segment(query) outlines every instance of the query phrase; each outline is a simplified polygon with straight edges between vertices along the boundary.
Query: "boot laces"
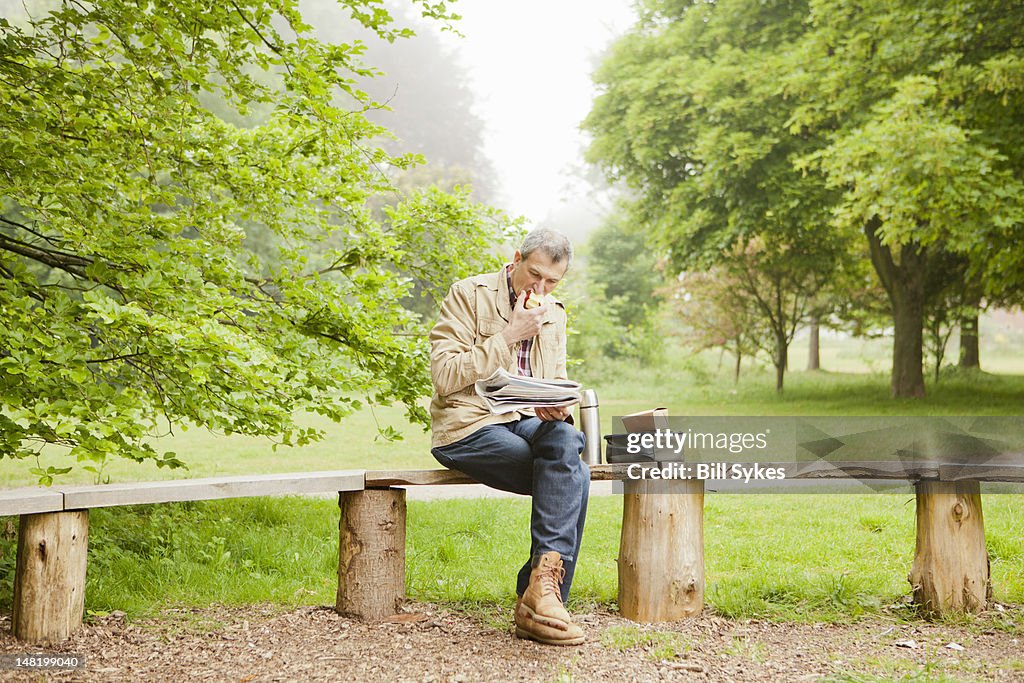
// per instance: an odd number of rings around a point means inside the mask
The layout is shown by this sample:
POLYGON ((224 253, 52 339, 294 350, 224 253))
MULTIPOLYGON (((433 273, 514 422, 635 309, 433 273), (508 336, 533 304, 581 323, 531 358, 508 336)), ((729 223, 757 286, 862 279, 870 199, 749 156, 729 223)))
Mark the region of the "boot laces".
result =
POLYGON ((542 567, 539 573, 539 581, 543 594, 554 593, 560 597, 560 591, 559 587, 564 580, 565 570, 561 561, 542 567))

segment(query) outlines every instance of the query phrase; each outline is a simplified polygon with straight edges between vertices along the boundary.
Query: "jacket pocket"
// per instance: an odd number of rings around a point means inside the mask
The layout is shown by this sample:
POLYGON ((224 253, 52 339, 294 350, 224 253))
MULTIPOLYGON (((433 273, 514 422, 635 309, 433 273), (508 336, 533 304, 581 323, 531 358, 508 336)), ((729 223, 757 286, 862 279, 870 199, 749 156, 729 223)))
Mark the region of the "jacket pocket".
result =
POLYGON ((501 332, 505 328, 506 324, 503 320, 493 319, 479 319, 477 327, 477 341, 482 341, 501 332))

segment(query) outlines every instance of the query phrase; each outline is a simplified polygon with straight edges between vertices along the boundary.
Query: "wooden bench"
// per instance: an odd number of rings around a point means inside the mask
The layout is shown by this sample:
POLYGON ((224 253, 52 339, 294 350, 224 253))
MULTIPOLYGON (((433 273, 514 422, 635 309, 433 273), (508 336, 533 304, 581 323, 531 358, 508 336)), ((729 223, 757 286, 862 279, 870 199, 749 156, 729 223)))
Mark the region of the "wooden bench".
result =
MULTIPOLYGON (((338 493, 340 509, 339 581, 336 606, 338 611, 376 620, 395 613, 404 598, 406 509, 405 486, 475 483, 460 473, 441 469, 401 471, 340 471, 227 477, 104 485, 17 489, 0 492, 0 516, 20 515, 12 626, 15 637, 37 644, 57 643, 82 626, 88 539, 88 510, 98 507, 263 496, 338 493)), ((625 617, 644 622, 678 619, 701 611, 704 597, 703 518, 704 481, 673 480, 668 491, 657 489, 666 483, 628 479, 626 465, 592 465, 591 480, 623 480, 624 506, 619 559, 619 608, 625 617)), ((887 463, 861 463, 854 467, 863 478, 912 481, 917 493, 917 546, 910 577, 916 601, 928 612, 975 611, 985 607, 990 589, 978 477, 990 481, 1024 482, 1024 467, 988 463, 984 468, 956 467, 924 463, 910 470, 887 463)), ((850 473, 812 462, 793 475, 802 479, 836 478, 850 473)))
MULTIPOLYGON (((785 467, 789 477, 808 482, 842 479, 912 483, 915 489, 917 533, 915 555, 908 577, 916 604, 928 615, 981 611, 991 597, 988 557, 985 543, 980 481, 1024 483, 1024 468, 1019 457, 1010 456, 980 464, 953 464, 933 462, 902 463, 862 461, 838 464, 821 461, 802 463, 761 463, 766 467, 785 467)), ((618 603, 621 615, 638 622, 670 621, 697 614, 703 609, 705 579, 704 574, 703 512, 705 480, 636 480, 628 477, 628 464, 590 466, 592 480, 622 480, 624 500, 618 563, 618 603)), ((470 477, 448 470, 366 471, 364 490, 341 493, 342 510, 338 610, 378 618, 391 613, 404 594, 405 490, 401 487, 475 483, 470 477), (359 557, 358 549, 372 543, 379 554, 364 562, 359 557), (370 576, 377 592, 370 592, 358 582, 370 576), (382 544, 380 537, 392 533, 393 539, 382 544)))

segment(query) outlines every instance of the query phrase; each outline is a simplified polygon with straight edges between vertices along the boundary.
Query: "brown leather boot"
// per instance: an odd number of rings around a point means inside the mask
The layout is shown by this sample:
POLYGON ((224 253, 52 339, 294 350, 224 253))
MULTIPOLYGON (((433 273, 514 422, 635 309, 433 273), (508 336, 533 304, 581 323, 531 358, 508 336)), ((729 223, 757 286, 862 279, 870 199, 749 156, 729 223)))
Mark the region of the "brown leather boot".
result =
POLYGON ((572 622, 571 617, 562 604, 559 587, 564 576, 564 571, 560 554, 553 551, 541 556, 537 566, 533 568, 527 589, 517 602, 515 612, 516 636, 520 638, 529 638, 545 644, 562 645, 575 645, 584 642, 585 636, 581 628, 572 622))

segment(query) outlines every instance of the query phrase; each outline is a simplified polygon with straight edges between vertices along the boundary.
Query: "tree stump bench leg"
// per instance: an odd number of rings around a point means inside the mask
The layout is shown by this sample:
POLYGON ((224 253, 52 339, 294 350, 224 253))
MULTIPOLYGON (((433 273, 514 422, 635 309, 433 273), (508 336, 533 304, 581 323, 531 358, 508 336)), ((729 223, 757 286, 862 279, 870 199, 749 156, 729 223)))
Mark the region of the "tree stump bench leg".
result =
POLYGON ((618 601, 621 614, 628 619, 639 622, 671 621, 698 614, 702 611, 705 585, 704 569, 703 512, 704 482, 699 480, 644 480, 624 480, 624 501, 618 569, 619 587, 618 601))
POLYGON ((406 493, 404 489, 366 489, 366 490, 340 492, 339 553, 338 587, 336 609, 338 613, 352 615, 369 620, 379 620, 395 614, 405 595, 406 493))
POLYGON ((89 519, 87 510, 70 511, 20 515, 20 520, 12 612, 12 632, 16 638, 38 645, 59 644, 82 626, 86 575, 89 519))
POLYGON ((991 593, 989 562, 985 541, 980 486, 979 482, 953 482, 921 481, 916 484, 916 553, 908 580, 912 584, 914 602, 928 615, 937 616, 960 612, 978 612, 985 608, 991 593))

